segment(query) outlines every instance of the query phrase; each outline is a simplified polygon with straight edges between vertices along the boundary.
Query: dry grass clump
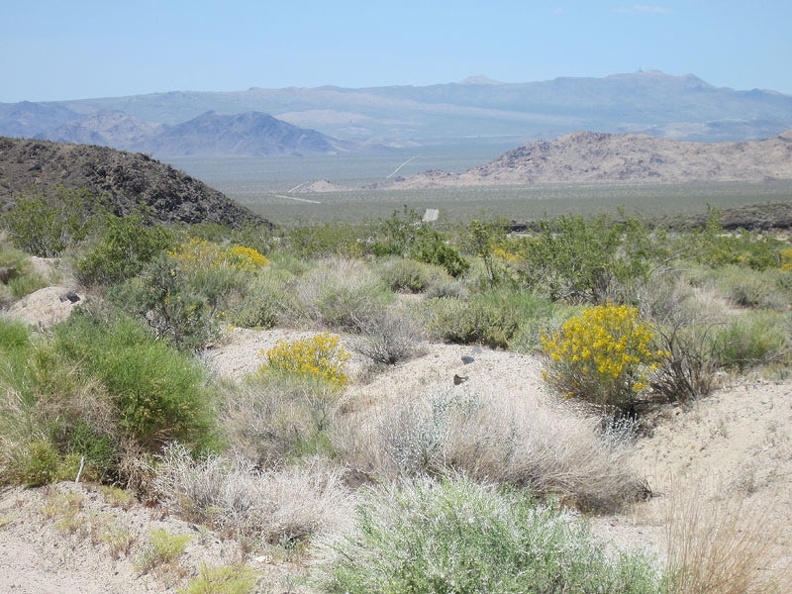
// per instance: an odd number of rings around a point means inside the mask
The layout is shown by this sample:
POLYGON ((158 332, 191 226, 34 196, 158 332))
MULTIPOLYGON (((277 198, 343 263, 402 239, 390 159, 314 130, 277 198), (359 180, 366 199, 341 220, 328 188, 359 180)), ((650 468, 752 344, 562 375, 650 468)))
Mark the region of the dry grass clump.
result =
POLYGON ((392 309, 387 309, 382 316, 371 320, 365 327, 363 336, 353 343, 354 349, 375 363, 386 365, 391 365, 409 360, 424 353, 423 334, 417 324, 406 313, 392 309))
POLYGON ((338 392, 331 384, 306 378, 292 377, 276 374, 257 374, 247 382, 228 389, 221 417, 231 451, 262 468, 279 467, 291 459, 307 454, 324 453, 330 446, 327 431, 334 417, 338 402, 338 392))
POLYGON ((459 471, 476 480, 510 484, 526 488, 537 495, 556 495, 582 508, 603 511, 618 510, 626 503, 646 494, 647 486, 629 469, 627 439, 604 438, 598 429, 601 421, 597 418, 557 412, 526 398, 492 394, 455 395, 434 392, 373 411, 363 418, 347 419, 348 424, 334 442, 354 467, 389 479, 459 471))
POLYGON ((392 295, 383 281, 362 261, 342 258, 330 258, 316 262, 314 269, 298 280, 296 287, 297 298, 309 319, 313 322, 337 331, 360 332, 374 319, 381 314, 384 304, 391 299, 392 295))
POLYGON ((303 464, 276 471, 257 471, 252 464, 241 460, 212 456, 196 461, 182 446, 172 445, 165 451, 158 466, 154 486, 163 505, 190 520, 207 524, 231 537, 254 540, 269 544, 292 545, 309 540, 319 532, 339 529, 352 514, 352 498, 342 483, 342 471, 317 460, 309 460, 303 464))
POLYGON ((767 520, 765 509, 751 505, 750 500, 726 498, 705 494, 704 489, 698 488, 677 495, 670 503, 666 525, 669 555, 668 560, 668 571, 673 576, 674 594, 763 594, 787 592, 792 584, 792 571, 776 541, 781 527, 767 520))

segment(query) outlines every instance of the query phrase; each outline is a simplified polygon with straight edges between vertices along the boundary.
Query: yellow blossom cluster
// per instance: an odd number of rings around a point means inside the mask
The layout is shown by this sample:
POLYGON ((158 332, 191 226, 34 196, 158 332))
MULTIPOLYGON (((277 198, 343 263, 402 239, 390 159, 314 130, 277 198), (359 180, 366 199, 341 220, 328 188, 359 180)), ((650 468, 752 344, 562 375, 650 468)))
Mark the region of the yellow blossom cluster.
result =
POLYGON ((266 351, 267 363, 261 367, 261 373, 275 372, 307 377, 324 381, 336 388, 341 389, 347 384, 348 378, 344 371, 344 365, 352 355, 340 345, 339 337, 326 332, 309 338, 295 340, 290 342, 283 340, 279 341, 274 347, 266 351))
POLYGON ((792 248, 786 248, 788 249, 781 250, 779 254, 780 262, 780 269, 787 271, 792 271, 792 248))
POLYGON ((245 271, 252 271, 269 265, 269 260, 255 249, 242 246, 225 247, 202 239, 193 238, 186 242, 181 244, 177 249, 168 251, 168 255, 179 263, 180 267, 187 272, 191 272, 213 270, 221 268, 229 268, 245 271))
POLYGON ((654 334, 651 326, 639 319, 639 313, 636 308, 625 305, 617 306, 609 303, 605 305, 587 308, 578 316, 570 319, 552 337, 542 336, 543 351, 549 356, 548 369, 543 373, 546 380, 569 397, 580 397, 600 403, 623 406, 631 401, 633 396, 649 387, 648 377, 668 354, 663 351, 652 349, 654 334))

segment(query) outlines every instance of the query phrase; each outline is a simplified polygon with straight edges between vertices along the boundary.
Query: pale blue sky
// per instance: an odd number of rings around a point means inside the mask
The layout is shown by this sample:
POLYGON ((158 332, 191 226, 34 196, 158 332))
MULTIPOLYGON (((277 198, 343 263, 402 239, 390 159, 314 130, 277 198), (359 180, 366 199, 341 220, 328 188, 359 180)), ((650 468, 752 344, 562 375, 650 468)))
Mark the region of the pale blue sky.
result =
POLYGON ((480 73, 505 82, 532 82, 566 76, 602 76, 651 68, 677 75, 692 73, 714 85, 743 90, 762 88, 792 94, 792 4, 791 0, 717 1, 682 0, 650 2, 561 0, 419 1, 296 0, 256 1, 223 0, 0 0, 0 102, 59 100, 140 94, 175 90, 228 91, 259 87, 314 87, 328 84, 356 87, 402 84, 423 85, 456 81, 480 73))

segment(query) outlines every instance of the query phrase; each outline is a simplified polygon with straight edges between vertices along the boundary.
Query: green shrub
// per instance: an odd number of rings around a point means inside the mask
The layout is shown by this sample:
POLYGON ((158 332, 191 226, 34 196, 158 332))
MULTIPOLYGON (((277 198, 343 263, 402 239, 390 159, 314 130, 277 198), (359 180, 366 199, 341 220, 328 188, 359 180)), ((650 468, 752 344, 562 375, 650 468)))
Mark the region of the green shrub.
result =
POLYGON ((33 269, 30 256, 21 251, 0 245, 0 308, 33 292, 48 285, 49 281, 33 269), (7 297, 3 297, 3 293, 7 293, 7 297))
POLYGON ((164 342, 156 341, 139 322, 126 317, 112 318, 87 309, 77 312, 56 329, 56 342, 58 351, 70 359, 80 363, 85 371, 98 379, 105 388, 117 412, 119 425, 126 435, 147 449, 156 449, 165 442, 179 440, 200 450, 216 446, 214 426, 215 407, 207 388, 205 372, 197 361, 189 356, 175 351, 164 342))
POLYGON ((199 575, 186 586, 178 590, 179 594, 251 594, 255 591, 257 579, 257 572, 246 566, 225 566, 213 567, 203 564, 198 568, 199 575))
POLYGON ((390 219, 380 219, 371 234, 375 238, 371 246, 371 252, 378 257, 394 256, 400 258, 406 258, 416 242, 418 230, 421 225, 421 215, 414 209, 409 208, 405 205, 401 211, 395 209, 390 219))
POLYGON ((501 491, 463 479, 435 483, 427 480, 408 483, 400 487, 385 487, 366 491, 358 513, 355 530, 331 546, 338 557, 320 578, 323 591, 352 594, 398 592, 433 594, 439 592, 455 593, 596 592, 614 594, 656 594, 664 590, 663 573, 651 560, 639 554, 622 554, 614 559, 608 556, 603 545, 592 538, 579 520, 555 509, 538 504, 517 491, 501 491))
POLYGON ((528 287, 546 294, 553 300, 563 300, 573 303, 602 304, 619 296, 621 285, 646 279, 652 265, 663 249, 662 245, 653 244, 647 228, 640 221, 630 220, 625 223, 615 223, 604 216, 593 219, 578 217, 563 217, 550 221, 542 221, 538 229, 521 242, 519 271, 523 282, 528 287))
POLYGON ((521 321, 519 310, 510 303, 491 300, 486 296, 477 296, 466 302, 453 299, 438 299, 429 305, 430 318, 427 323, 430 334, 446 342, 460 344, 478 344, 495 348, 507 348, 519 329, 521 321))
POLYGON ((447 243, 446 238, 438 231, 430 227, 421 227, 418 231, 414 243, 409 252, 410 257, 418 261, 444 268, 449 275, 455 278, 463 276, 471 266, 461 255, 457 249, 447 243))
POLYGON ((391 260, 385 260, 379 263, 379 273, 386 284, 395 292, 418 293, 424 292, 430 284, 432 280, 432 268, 427 264, 410 259, 393 259, 391 260))
POLYGON ((272 266, 261 271, 252 278, 243 291, 244 296, 231 306, 224 319, 233 325, 248 328, 271 328, 298 320, 305 315, 294 292, 295 275, 289 271, 272 266))
POLYGON ((744 230, 728 231, 723 228, 720 222, 721 212, 713 207, 710 211, 708 222, 704 229, 682 235, 678 241, 680 249, 696 262, 714 269, 732 265, 760 270, 779 267, 782 263, 781 252, 787 243, 771 235, 744 230))
POLYGON ((0 222, 6 229, 10 240, 14 246, 36 256, 47 257, 59 256, 66 249, 80 244, 94 230, 97 215, 107 211, 101 199, 86 190, 73 190, 61 187, 54 193, 48 196, 24 195, 15 196, 12 208, 4 213, 0 222))
POLYGON ((785 323, 778 323, 782 319, 779 315, 756 314, 747 314, 719 329, 715 336, 715 346, 716 360, 721 366, 742 372, 748 369, 781 360, 786 353, 788 331, 785 327, 785 323))
POLYGON ((22 451, 18 452, 13 456, 8 474, 8 480, 13 483, 21 484, 27 487, 36 487, 48 484, 60 478, 61 459, 55 446, 49 440, 36 440, 27 443, 22 451))
POLYGON ((148 542, 144 547, 135 562, 135 566, 140 572, 145 574, 162 565, 168 564, 173 562, 185 552, 187 545, 191 539, 191 535, 175 535, 161 529, 155 529, 150 532, 148 542))
POLYGON ((123 217, 108 214, 104 216, 97 238, 77 262, 76 273, 78 280, 87 285, 105 285, 120 282, 139 274, 145 265, 173 244, 174 238, 172 232, 161 225, 153 224, 143 209, 123 217))
POLYGON ((551 336, 544 336, 542 340, 544 350, 548 357, 546 369, 543 374, 547 382, 555 389, 568 398, 580 398, 590 402, 632 411, 637 394, 649 388, 649 373, 654 370, 668 353, 652 350, 653 328, 639 319, 637 308, 607 304, 584 309, 581 314, 565 322, 560 331, 551 336))

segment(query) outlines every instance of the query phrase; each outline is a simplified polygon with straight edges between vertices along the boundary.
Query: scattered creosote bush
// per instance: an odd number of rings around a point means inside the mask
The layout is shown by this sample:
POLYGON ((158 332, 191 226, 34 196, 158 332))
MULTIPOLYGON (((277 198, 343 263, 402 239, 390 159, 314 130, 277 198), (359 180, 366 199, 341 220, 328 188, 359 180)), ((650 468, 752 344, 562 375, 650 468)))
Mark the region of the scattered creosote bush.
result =
POLYGON ((639 319, 639 314, 636 308, 624 305, 620 306, 609 304, 584 309, 582 313, 565 322, 559 331, 550 336, 544 336, 542 340, 544 350, 548 357, 544 377, 550 385, 568 398, 578 398, 598 404, 616 407, 623 410, 632 410, 636 397, 650 386, 650 376, 669 354, 653 348, 654 331, 651 326, 639 319))

